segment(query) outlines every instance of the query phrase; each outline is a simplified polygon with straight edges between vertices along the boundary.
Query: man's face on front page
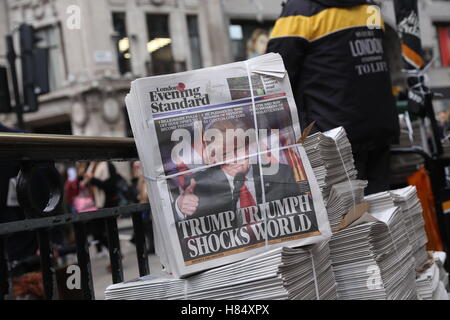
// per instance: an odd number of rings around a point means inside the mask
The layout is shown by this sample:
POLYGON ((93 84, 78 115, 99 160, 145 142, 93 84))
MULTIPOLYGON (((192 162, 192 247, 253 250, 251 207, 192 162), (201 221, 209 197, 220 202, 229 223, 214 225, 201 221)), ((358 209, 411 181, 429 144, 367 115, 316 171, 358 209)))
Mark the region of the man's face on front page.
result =
POLYGON ((205 150, 204 155, 204 163, 209 165, 214 164, 221 164, 221 168, 230 175, 235 176, 238 172, 246 175, 249 171, 252 165, 258 165, 260 160, 263 167, 264 175, 272 175, 278 173, 279 163, 279 156, 277 156, 279 143, 279 131, 275 130, 271 133, 264 129, 259 131, 259 148, 262 154, 258 157, 258 141, 255 128, 232 127, 225 121, 226 126, 221 127, 220 125, 206 130, 204 137, 205 150), (276 149, 268 152, 269 148, 276 149))
POLYGON ((238 138, 234 134, 231 139, 232 134, 226 134, 226 136, 223 145, 222 154, 223 158, 226 163, 223 165, 221 167, 224 172, 233 177, 240 173, 246 175, 249 171, 252 165, 250 156, 251 154, 251 147, 250 142, 246 141, 244 143, 240 143, 238 138))

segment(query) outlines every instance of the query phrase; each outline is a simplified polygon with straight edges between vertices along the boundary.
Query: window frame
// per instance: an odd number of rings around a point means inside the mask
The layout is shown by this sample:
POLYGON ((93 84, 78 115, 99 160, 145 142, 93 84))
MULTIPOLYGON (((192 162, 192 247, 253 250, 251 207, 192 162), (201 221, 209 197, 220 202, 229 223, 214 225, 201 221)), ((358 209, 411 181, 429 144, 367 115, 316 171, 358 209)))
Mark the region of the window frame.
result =
MULTIPOLYGON (((55 83, 54 87, 52 86, 51 79, 49 79, 49 84, 50 90, 49 94, 56 92, 63 89, 67 86, 68 70, 67 65, 67 58, 65 52, 64 36, 63 35, 61 24, 60 22, 56 22, 50 24, 42 25, 36 28, 35 29, 35 34, 38 38, 41 32, 47 32, 50 30, 54 30, 56 33, 55 39, 57 39, 58 43, 49 47, 47 46, 41 46, 49 49, 49 55, 48 60, 49 68, 48 72, 50 78, 51 58, 50 50, 56 48, 58 52, 57 56, 58 56, 60 71, 61 81, 61 85, 59 86, 55 83)), ((44 40, 48 43, 48 38, 44 40)))

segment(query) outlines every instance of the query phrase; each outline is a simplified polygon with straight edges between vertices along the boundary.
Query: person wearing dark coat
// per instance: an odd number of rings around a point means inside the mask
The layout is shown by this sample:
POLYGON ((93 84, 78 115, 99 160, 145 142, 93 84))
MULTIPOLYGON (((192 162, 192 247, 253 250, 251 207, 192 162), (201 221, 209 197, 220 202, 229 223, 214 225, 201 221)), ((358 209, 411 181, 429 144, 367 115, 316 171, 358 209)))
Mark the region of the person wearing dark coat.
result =
POLYGON ((343 126, 352 145, 355 162, 361 180, 368 180, 367 194, 389 190, 390 145, 399 142, 399 121, 392 90, 392 85, 383 42, 385 25, 378 7, 372 1, 364 0, 290 0, 285 3, 280 17, 276 22, 271 35, 267 51, 281 54, 288 73, 298 110, 302 130, 315 121, 316 125, 315 130, 323 132, 343 126))

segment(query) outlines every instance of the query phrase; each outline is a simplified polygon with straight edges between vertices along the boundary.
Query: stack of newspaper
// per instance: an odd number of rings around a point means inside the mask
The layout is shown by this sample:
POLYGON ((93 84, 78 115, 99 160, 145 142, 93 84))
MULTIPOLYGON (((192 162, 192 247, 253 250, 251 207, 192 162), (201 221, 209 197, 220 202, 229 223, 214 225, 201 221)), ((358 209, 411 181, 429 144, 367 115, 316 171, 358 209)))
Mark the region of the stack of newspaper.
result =
POLYGON ((278 248, 248 259, 201 273, 185 279, 175 279, 164 275, 144 277, 133 281, 114 285, 108 287, 105 294, 107 300, 133 299, 138 300, 163 299, 168 300, 177 299, 200 300, 273 300, 283 299, 302 300, 333 300, 337 299, 335 277, 331 266, 329 246, 326 242, 322 244, 295 249, 285 248, 278 248))
MULTIPOLYGON (((433 253, 433 260, 426 260, 426 252, 423 246, 419 252, 421 252, 422 262, 420 262, 421 268, 417 270, 416 277, 417 293, 419 300, 448 300, 448 294, 445 289, 448 282, 448 275, 443 267, 446 257, 444 252, 437 252, 433 253)), ((414 187, 407 187, 409 188, 388 192, 384 192, 365 197, 365 201, 369 203, 370 212, 375 212, 395 207, 394 199, 399 199, 399 195, 405 195, 402 197, 416 204, 418 203, 410 199, 415 195, 414 187)), ((403 223, 402 230, 398 229, 397 232, 407 235, 409 245, 412 247, 416 240, 414 225, 411 221, 408 209, 411 205, 403 204, 406 210, 401 210, 403 223)), ((416 262, 411 268, 411 272, 416 272, 416 262)), ((391 234, 396 231, 391 225, 390 230, 391 234)), ((402 246, 397 239, 396 244, 397 247, 402 246)), ((406 237, 402 236, 402 242, 406 242, 406 237)), ((397 205, 401 204, 401 201, 396 201, 397 205)), ((394 235, 393 238, 399 238, 394 235)), ((413 218, 418 220, 418 217, 413 218)))
POLYGON ((367 186, 367 181, 354 180, 352 181, 347 181, 334 185, 331 189, 330 195, 326 205, 331 228, 333 230, 338 227, 344 216, 348 214, 350 210, 357 205, 362 203, 364 199, 364 191, 367 186))
POLYGON ((369 212, 375 212, 382 211, 395 207, 394 201, 389 191, 379 193, 370 195, 365 197, 364 200, 365 201, 369 204, 369 212))
POLYGON ((424 226, 425 224, 422 213, 423 209, 417 194, 416 188, 413 185, 405 188, 397 190, 391 192, 391 194, 394 199, 395 205, 401 207, 403 211, 408 234, 413 251, 413 255, 416 261, 416 268, 418 269, 422 268, 428 259, 426 247, 428 241, 424 226))
POLYGON ((374 213, 384 211, 393 208, 397 207, 400 211, 398 217, 400 217, 402 221, 401 228, 402 228, 401 232, 404 233, 404 238, 407 238, 408 243, 411 247, 411 251, 413 248, 413 239, 410 238, 410 236, 407 225, 410 220, 408 213, 404 211, 399 207, 395 206, 394 199, 391 192, 380 192, 382 193, 373 194, 365 197, 363 200, 369 204, 369 212, 374 213))
MULTIPOLYGON (((167 270, 180 278, 242 260, 276 248, 305 246, 329 240, 331 232, 323 199, 314 174, 303 146, 296 143, 302 136, 296 107, 289 80, 280 54, 267 54, 247 61, 181 73, 135 80, 125 101, 147 184, 156 235, 156 251, 167 270)), ((328 184, 340 182, 333 177, 340 174, 338 169, 329 168, 328 184)), ((343 162, 347 161, 348 145, 340 143, 343 162)), ((327 139, 345 140, 341 132, 334 132, 327 139)), ((342 160, 334 149, 336 166, 342 166, 342 160)))
POLYGON ((304 146, 312 167, 315 174, 325 202, 327 201, 332 187, 341 182, 355 180, 357 176, 351 146, 343 127, 340 127, 324 133, 317 133, 310 136, 304 141, 304 146))
POLYGON ((445 268, 445 264, 447 256, 446 252, 443 252, 437 251, 432 253, 432 256, 434 261, 438 267, 439 268, 440 280, 446 288, 448 287, 449 283, 449 275, 445 268))
POLYGON ((366 213, 347 228, 333 234, 330 244, 333 267, 338 285, 338 293, 339 299, 365 299, 374 300, 379 299, 400 300, 413 299, 417 298, 414 267, 414 260, 411 254, 411 248, 407 240, 399 208, 392 208, 380 212, 366 213))
MULTIPOLYGON (((412 248, 409 242, 402 210, 398 206, 387 210, 369 213, 374 217, 387 225, 393 249, 389 252, 385 252, 386 255, 391 255, 395 265, 392 270, 401 270, 399 282, 395 282, 398 289, 398 296, 393 295, 393 299, 417 299, 417 295, 415 283, 416 272, 415 271, 415 260, 412 254, 412 248)), ((388 281, 395 281, 393 280, 385 280, 388 281)))
POLYGON ((418 295, 420 300, 433 300, 433 292, 437 291, 439 283, 439 271, 436 264, 432 263, 426 270, 419 274, 416 280, 418 295))
POLYGON ((144 277, 109 286, 105 292, 105 300, 181 300, 185 298, 184 290, 185 286, 185 281, 181 279, 177 279, 167 274, 153 274, 144 277))

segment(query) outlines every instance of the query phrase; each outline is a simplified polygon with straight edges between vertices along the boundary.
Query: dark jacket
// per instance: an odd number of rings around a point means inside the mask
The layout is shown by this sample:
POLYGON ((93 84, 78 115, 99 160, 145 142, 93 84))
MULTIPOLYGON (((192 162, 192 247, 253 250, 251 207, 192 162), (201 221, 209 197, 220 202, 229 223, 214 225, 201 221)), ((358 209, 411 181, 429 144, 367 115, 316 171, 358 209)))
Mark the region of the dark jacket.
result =
POLYGON ((398 117, 393 96, 390 76, 383 48, 384 23, 379 15, 379 28, 369 29, 368 24, 376 21, 373 9, 366 0, 290 0, 284 6, 281 16, 276 23, 268 47, 268 51, 280 53, 283 58, 291 83, 303 129, 314 120, 317 122, 316 130, 325 131, 341 126, 345 128, 352 143, 362 142, 370 140, 396 142, 399 135, 398 117))
POLYGON ((94 177, 90 180, 90 184, 104 191, 105 193, 105 203, 104 208, 110 208, 115 207, 119 205, 119 197, 118 193, 119 191, 117 185, 119 178, 120 178, 114 165, 108 162, 109 178, 103 181, 94 177))

